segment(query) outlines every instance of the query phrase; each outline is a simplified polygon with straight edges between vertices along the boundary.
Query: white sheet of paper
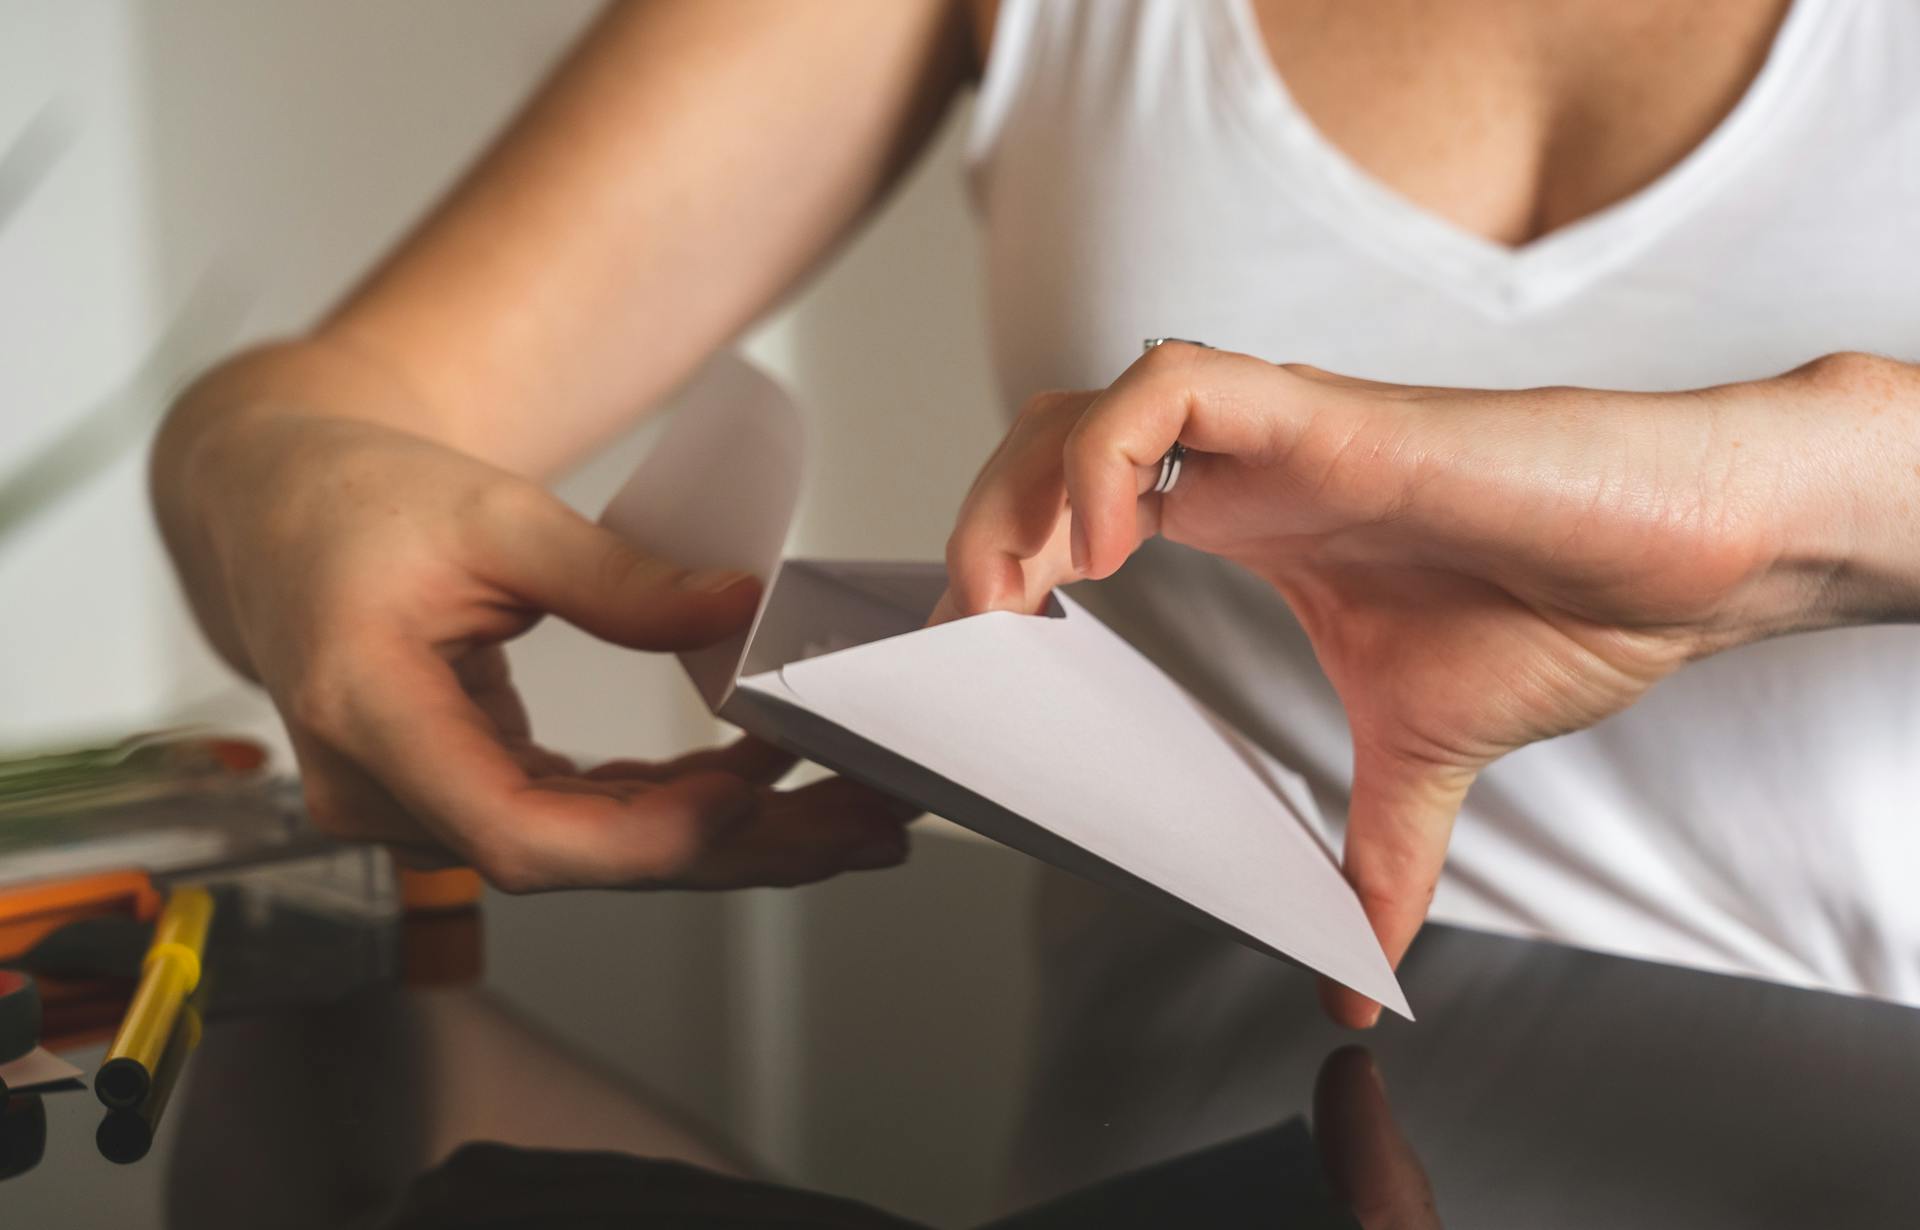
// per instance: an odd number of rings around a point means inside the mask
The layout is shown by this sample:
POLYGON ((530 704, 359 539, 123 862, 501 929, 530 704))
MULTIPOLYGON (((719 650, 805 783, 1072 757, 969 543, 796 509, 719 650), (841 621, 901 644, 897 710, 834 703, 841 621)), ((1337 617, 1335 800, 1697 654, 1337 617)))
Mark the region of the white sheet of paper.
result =
MULTIPOLYGON (((803 438, 799 414, 784 392, 756 368, 725 354, 704 367, 691 382, 667 434, 605 510, 602 521, 641 548, 692 569, 747 571, 763 581, 762 614, 779 568, 803 477, 803 438)), ((759 619, 752 629, 723 643, 681 658, 708 705, 717 711, 730 692, 759 619)))
POLYGON ((929 628, 921 626, 945 582, 940 565, 782 560, 782 550, 799 490, 803 451, 797 413, 777 385, 731 357, 702 376, 661 443, 610 505, 603 521, 636 543, 689 566, 747 568, 767 584, 753 629, 733 644, 686 658, 689 672, 715 712, 755 734, 1078 874, 1152 896, 1263 950, 1300 962, 1410 1017, 1404 997, 1355 896, 1317 834, 1305 786, 1192 699, 1147 659, 1064 595, 1048 617, 993 613, 929 628))

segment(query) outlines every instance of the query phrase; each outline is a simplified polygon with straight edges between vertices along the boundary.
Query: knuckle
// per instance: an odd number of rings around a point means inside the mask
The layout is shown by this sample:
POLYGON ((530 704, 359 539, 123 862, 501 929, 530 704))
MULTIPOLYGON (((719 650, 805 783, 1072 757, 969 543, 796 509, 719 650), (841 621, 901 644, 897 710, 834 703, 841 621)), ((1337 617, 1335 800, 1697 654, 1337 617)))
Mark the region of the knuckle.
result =
POLYGON ((1066 434, 1062 443, 1063 464, 1071 466, 1077 457, 1084 454, 1112 430, 1112 424, 1090 416, 1077 421, 1066 434))
POLYGON ((1082 401, 1082 394, 1069 390, 1046 390, 1030 396, 1023 405, 1017 417, 1024 422, 1047 421, 1069 412, 1082 401))
POLYGON ((736 780, 730 782, 717 775, 703 773, 685 777, 659 789, 645 791, 631 814, 641 838, 629 848, 629 875, 639 883, 666 886, 685 882, 708 858, 761 814, 761 802, 736 780))
POLYGON ((490 528, 500 526, 516 526, 553 516, 555 502, 553 497, 533 483, 511 478, 479 484, 467 493, 468 515, 474 523, 490 528))
POLYGON ((1170 373, 1186 373, 1206 348, 1196 343, 1182 340, 1169 340, 1153 347, 1142 354, 1136 362, 1136 367, 1142 372, 1157 378, 1164 377, 1170 373))
POLYGON ((1437 892, 1437 878, 1423 876, 1413 881, 1399 880, 1388 882, 1364 882, 1356 886, 1355 892, 1368 916, 1412 914, 1426 914, 1437 892))
POLYGON ((644 879, 654 882, 668 883, 681 879, 694 868, 706 851, 708 844, 707 835, 699 824, 687 816, 661 820, 655 826, 639 871, 644 879))
POLYGON ((1062 466, 1071 481, 1103 467, 1122 464, 1126 460, 1123 449, 1131 425, 1128 419, 1120 416, 1088 416, 1079 420, 1066 435, 1061 446, 1062 466))
POLYGON ((540 534, 560 515, 571 512, 536 484, 513 477, 472 483, 451 503, 452 525, 446 531, 446 544, 426 548, 437 553, 449 546, 461 557, 470 561, 496 560, 505 545, 529 540, 540 534))
POLYGON ((516 841, 494 837, 475 840, 468 852, 468 862, 490 885, 502 892, 518 896, 537 892, 549 886, 524 848, 516 841))
POLYGON ((604 535, 599 546, 596 566, 596 578, 603 587, 602 592, 626 593, 639 588, 660 588, 668 586, 683 573, 680 569, 637 549, 614 535, 604 535))
POLYGON ((1044 391, 1028 397, 1021 406, 1016 416, 1016 420, 1027 421, 1044 417, 1057 401, 1059 394, 1055 391, 1044 391))
POLYGON ((950 580, 957 580, 971 565, 979 553, 982 543, 981 532, 974 523, 967 521, 956 527, 946 540, 945 557, 950 580))
POLYGON ((946 566, 948 586, 955 601, 963 611, 972 612, 984 601, 986 587, 982 578, 991 570, 986 562, 996 549, 978 531, 956 532, 948 541, 946 551, 946 566))
POLYGON ((1899 365, 1874 354, 1857 351, 1842 351, 1818 357, 1798 368, 1794 373, 1817 387, 1847 392, 1878 388, 1885 389, 1899 365))
POLYGON ((698 813, 673 807, 647 819, 647 839, 643 848, 637 848, 635 873, 638 880, 655 885, 670 885, 685 878, 707 855, 718 834, 698 813))

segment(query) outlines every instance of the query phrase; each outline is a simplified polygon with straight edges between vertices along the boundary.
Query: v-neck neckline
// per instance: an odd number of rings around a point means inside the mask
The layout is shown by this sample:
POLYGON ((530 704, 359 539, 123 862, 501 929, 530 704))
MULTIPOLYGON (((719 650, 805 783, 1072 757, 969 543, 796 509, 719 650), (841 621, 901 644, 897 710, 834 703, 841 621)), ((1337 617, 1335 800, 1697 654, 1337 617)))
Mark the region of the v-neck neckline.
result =
POLYGON ((1665 232, 1748 152, 1807 75, 1796 71, 1826 22, 1831 0, 1793 0, 1775 33, 1766 57, 1737 103, 1705 138, 1657 178, 1623 198, 1515 247, 1499 243, 1441 216, 1373 177, 1321 132, 1295 100, 1267 50, 1251 0, 1219 0, 1214 24, 1215 62, 1231 76, 1230 88, 1255 143, 1268 150, 1289 191, 1347 239, 1438 284, 1493 316, 1508 319, 1574 295, 1665 232))

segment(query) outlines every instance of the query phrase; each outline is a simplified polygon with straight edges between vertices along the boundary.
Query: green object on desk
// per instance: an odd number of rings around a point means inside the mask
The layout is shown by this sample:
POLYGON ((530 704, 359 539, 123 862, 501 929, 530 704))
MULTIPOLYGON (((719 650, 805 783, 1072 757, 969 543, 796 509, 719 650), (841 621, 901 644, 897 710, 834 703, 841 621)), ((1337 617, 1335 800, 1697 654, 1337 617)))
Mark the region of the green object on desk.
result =
POLYGON ((176 731, 138 735, 107 745, 0 759, 0 822, 11 835, 24 823, 51 821, 70 814, 194 792, 244 779, 264 764, 265 750, 247 740, 176 731))

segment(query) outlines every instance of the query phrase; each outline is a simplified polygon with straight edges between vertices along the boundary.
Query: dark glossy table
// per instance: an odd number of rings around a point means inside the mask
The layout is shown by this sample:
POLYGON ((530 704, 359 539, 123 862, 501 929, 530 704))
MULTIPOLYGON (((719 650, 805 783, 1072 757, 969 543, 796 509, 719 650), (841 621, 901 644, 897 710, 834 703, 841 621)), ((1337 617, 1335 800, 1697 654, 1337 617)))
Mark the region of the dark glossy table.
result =
MULTIPOLYGON (((1715 976, 1446 928, 1430 929, 1403 974, 1419 1022, 1389 1021, 1365 1038, 1342 1034, 1318 1019, 1310 981, 1298 971, 1142 911, 1116 922, 1129 961, 1075 964, 1071 938, 1052 957, 1066 974, 1059 1008, 1043 1015, 1036 1071, 1004 1077, 1030 1086, 1025 1111, 1003 1141, 1014 1175, 1003 1226, 1312 1226, 1525 1228, 1920 1227, 1920 1013, 1905 1007, 1715 976)), ((367 1226, 387 1224, 412 1187, 408 1225, 906 1226, 883 1211, 710 1175, 747 1170, 726 1143, 634 1093, 480 987, 403 988, 374 977, 298 1004, 241 1004, 213 1014, 147 1157, 129 1166, 106 1161, 95 1143, 102 1110, 88 1091, 38 1098, 47 1133, 39 1162, 0 1184, 0 1227, 367 1226), (420 1188, 417 1180, 464 1140, 510 1139, 519 1150, 467 1149, 420 1188), (566 1142, 566 1153, 527 1152, 550 1138, 566 1142), (624 1160, 682 1158, 703 1170, 624 1160)), ((938 1104, 920 1104, 871 1130, 938 1141, 952 1127, 938 1104)), ((855 1182, 836 1197, 872 1197, 855 1182)), ((71 1056, 91 1070, 99 1049, 71 1056)))

